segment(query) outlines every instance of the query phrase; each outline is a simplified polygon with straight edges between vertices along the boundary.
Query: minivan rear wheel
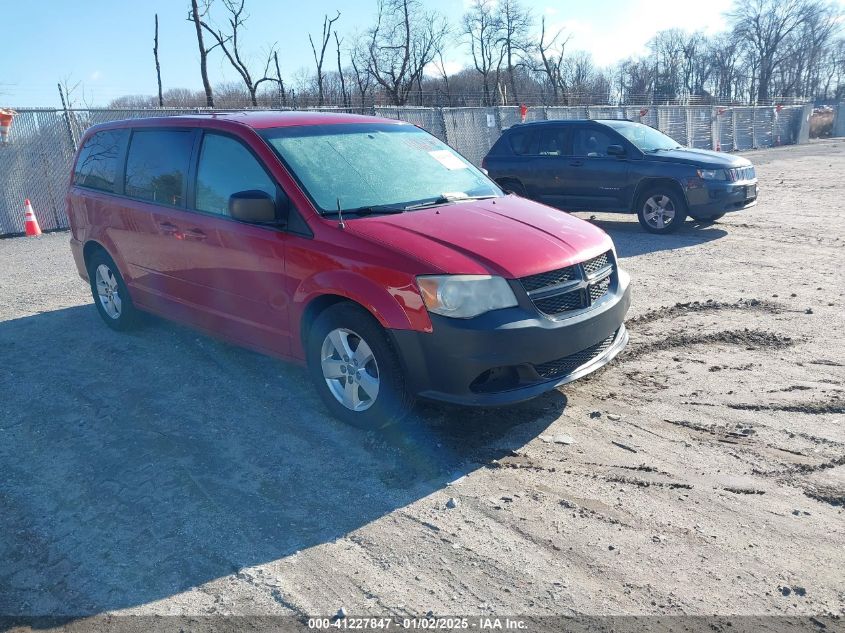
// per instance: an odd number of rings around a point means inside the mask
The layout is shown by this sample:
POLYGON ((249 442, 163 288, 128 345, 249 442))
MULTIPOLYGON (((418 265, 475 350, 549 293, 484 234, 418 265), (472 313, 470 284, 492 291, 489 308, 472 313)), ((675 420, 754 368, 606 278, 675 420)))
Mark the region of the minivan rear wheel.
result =
POLYGON ((383 328, 366 310, 352 303, 344 302, 331 306, 319 315, 310 330, 307 343, 308 370, 314 385, 332 415, 353 426, 366 429, 379 429, 398 422, 409 412, 413 404, 413 398, 407 393, 401 363, 383 328))
POLYGON ((111 328, 118 331, 125 331, 137 325, 139 314, 132 301, 125 283, 116 265, 110 256, 104 250, 97 250, 91 256, 88 262, 88 274, 92 293, 95 305, 99 314, 105 323, 111 328))
POLYGON ((639 198, 637 206, 638 219, 642 227, 648 232, 658 234, 666 234, 676 231, 685 221, 687 213, 686 204, 682 195, 671 187, 659 186, 645 191, 639 198))

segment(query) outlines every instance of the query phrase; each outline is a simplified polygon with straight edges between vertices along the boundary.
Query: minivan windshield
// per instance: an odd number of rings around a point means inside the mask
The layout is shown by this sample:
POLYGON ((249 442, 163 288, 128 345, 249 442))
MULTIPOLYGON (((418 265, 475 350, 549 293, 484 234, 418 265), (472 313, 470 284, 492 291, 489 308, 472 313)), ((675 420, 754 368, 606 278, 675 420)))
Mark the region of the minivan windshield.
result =
POLYGON ((362 123, 273 128, 262 131, 262 135, 281 158, 321 213, 336 213, 339 205, 344 212, 373 213, 399 212, 457 200, 503 196, 500 189, 475 167, 439 139, 412 125, 387 123, 362 123))
POLYGON ((618 120, 620 121, 604 121, 602 122, 618 132, 643 152, 650 153, 664 150, 677 149, 681 147, 676 141, 655 129, 643 124, 627 121, 618 120))

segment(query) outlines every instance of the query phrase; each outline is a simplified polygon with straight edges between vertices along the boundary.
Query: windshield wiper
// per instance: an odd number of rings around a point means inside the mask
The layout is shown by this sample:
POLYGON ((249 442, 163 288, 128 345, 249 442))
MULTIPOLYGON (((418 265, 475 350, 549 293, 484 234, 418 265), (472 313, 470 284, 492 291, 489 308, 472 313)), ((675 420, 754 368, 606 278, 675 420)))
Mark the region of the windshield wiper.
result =
MULTIPOLYGON (((393 214, 405 212, 406 208, 404 207, 388 205, 373 205, 369 206, 365 206, 349 209, 343 209, 341 213, 344 215, 355 215, 359 216, 379 214, 393 214)), ((336 210, 323 212, 323 217, 336 217, 341 214, 336 210)))
POLYGON ((404 207, 405 210, 416 210, 446 204, 453 202, 458 202, 472 200, 480 200, 493 198, 498 196, 490 195, 484 195, 482 196, 440 196, 433 200, 409 205, 404 207))

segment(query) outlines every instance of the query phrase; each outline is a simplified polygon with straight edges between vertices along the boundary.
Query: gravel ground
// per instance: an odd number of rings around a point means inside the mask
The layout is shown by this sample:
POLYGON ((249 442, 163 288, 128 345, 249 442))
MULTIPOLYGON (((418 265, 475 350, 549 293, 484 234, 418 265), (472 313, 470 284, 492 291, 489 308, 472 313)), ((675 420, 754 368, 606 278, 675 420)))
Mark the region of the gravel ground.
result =
POLYGON ((332 614, 342 607, 350 614, 742 614, 845 615, 845 327, 843 261, 845 254, 845 140, 749 153, 759 168, 762 202, 709 227, 689 223, 674 237, 656 237, 641 232, 634 217, 600 215, 594 220, 611 234, 635 286, 629 351, 600 373, 523 405, 487 411, 421 404, 413 422, 384 434, 366 434, 326 416, 301 369, 221 343, 176 325, 154 319, 132 334, 116 334, 100 323, 85 285, 75 274, 65 233, 0 241, 0 614, 332 614))

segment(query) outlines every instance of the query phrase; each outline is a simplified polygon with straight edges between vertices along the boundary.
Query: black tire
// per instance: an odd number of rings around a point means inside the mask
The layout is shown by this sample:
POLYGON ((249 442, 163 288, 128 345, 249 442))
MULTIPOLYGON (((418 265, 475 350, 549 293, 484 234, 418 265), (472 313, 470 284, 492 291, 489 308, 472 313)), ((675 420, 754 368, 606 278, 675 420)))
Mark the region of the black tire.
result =
POLYGON ((501 188, 506 192, 525 198, 528 198, 527 192, 521 182, 515 180, 505 179, 498 183, 501 188))
MULTIPOLYGON (((681 192, 671 186, 656 186, 646 190, 638 197, 636 209, 639 222, 643 229, 654 234, 668 234, 677 230, 685 221, 687 214, 686 202, 681 192), (662 221, 663 226, 659 226, 660 222, 649 220, 646 216, 646 205, 656 198, 660 199, 665 198, 670 202, 673 216, 670 222, 662 221)), ((668 208, 669 204, 664 205, 668 208)))
POLYGON ((711 224, 716 222, 724 217, 725 213, 711 216, 697 216, 693 214, 690 214, 690 217, 700 223, 705 224, 711 224))
MULTIPOLYGON (((140 320, 140 314, 133 304, 124 280, 118 268, 111 257, 104 250, 96 250, 91 256, 87 263, 90 286, 94 303, 100 316, 109 327, 117 331, 124 331, 129 330, 137 326, 140 320), (112 297, 116 296, 119 300, 119 307, 116 316, 114 310, 109 309, 108 302, 98 289, 98 270, 103 266, 111 272, 115 285, 112 291, 112 297)), ((117 305, 112 300, 112 306, 117 305)))
MULTIPOLYGON (((376 319, 358 305, 348 302, 333 305, 320 313, 309 332, 306 348, 309 374, 316 389, 329 411, 340 420, 355 427, 370 430, 379 429, 399 422, 412 409, 414 398, 407 392, 402 364, 386 333, 376 319), (324 345, 331 345, 333 350, 338 348, 329 342, 329 333, 345 330, 345 340, 351 351, 356 352, 363 341, 371 351, 375 361, 356 369, 357 383, 353 377, 350 388, 349 369, 340 368, 343 374, 336 379, 327 378, 323 369, 324 345), (354 410, 341 402, 338 397, 346 398, 351 389, 367 408, 363 410, 354 410), (364 379, 372 380, 374 376, 378 385, 376 398, 369 398, 364 379), (341 395, 336 396, 333 389, 343 390, 341 395), (329 386, 329 380, 333 381, 334 388, 329 386)), ((326 362, 351 367, 350 360, 344 360, 340 354, 325 356, 326 362)))

